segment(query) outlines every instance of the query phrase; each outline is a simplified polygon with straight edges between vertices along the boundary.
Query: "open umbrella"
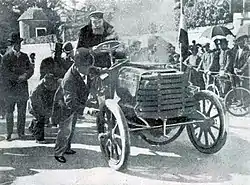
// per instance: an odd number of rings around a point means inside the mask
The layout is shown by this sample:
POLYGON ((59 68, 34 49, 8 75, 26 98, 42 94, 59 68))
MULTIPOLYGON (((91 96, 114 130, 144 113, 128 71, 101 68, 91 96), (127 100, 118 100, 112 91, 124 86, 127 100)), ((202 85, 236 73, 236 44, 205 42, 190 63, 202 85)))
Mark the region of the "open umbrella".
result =
POLYGON ((246 36, 250 36, 250 24, 246 24, 242 26, 241 26, 238 31, 236 35, 236 40, 241 37, 246 36))
POLYGON ((202 33, 200 37, 203 37, 211 39, 214 37, 218 36, 222 36, 233 35, 233 34, 227 27, 223 26, 213 26, 207 29, 202 33))

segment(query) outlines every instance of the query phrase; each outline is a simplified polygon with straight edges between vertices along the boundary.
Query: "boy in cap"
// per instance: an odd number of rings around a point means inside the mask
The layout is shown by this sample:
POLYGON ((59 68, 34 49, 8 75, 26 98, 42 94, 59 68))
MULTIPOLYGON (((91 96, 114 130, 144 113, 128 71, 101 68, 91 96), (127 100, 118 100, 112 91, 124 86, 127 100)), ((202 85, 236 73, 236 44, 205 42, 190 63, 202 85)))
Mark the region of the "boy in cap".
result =
POLYGON ((9 141, 11 140, 11 136, 13 132, 14 120, 14 114, 15 105, 17 105, 17 113, 18 111, 17 120, 17 131, 19 138, 23 137, 25 133, 26 109, 27 105, 27 101, 29 97, 28 88, 28 84, 27 80, 32 76, 34 71, 27 54, 20 51, 21 47, 21 43, 23 39, 20 37, 19 33, 11 33, 10 37, 11 38, 7 40, 11 43, 11 48, 5 53, 2 59, 1 68, 2 77, 5 96, 6 109, 7 137, 6 139, 9 141))
POLYGON ((36 118, 32 120, 32 124, 33 123, 29 129, 32 131, 33 135, 35 138, 37 143, 41 144, 45 143, 44 134, 44 130, 45 122, 46 124, 51 116, 53 102, 53 98, 55 93, 58 86, 58 84, 57 80, 54 76, 53 74, 46 74, 43 79, 39 82, 38 86, 35 88, 30 97, 29 108, 30 113, 36 118))
POLYGON ((88 50, 84 48, 80 48, 76 50, 75 57, 75 62, 70 68, 65 75, 55 95, 54 101, 54 105, 61 111, 55 111, 61 114, 60 116, 56 115, 51 115, 60 118, 59 123, 59 129, 56 141, 55 150, 55 158, 58 162, 65 163, 66 161, 64 154, 75 154, 76 152, 71 149, 71 142, 73 135, 77 118, 78 112, 82 113, 89 94, 89 87, 86 81, 86 77, 89 73, 89 69, 93 62, 90 54, 88 50))

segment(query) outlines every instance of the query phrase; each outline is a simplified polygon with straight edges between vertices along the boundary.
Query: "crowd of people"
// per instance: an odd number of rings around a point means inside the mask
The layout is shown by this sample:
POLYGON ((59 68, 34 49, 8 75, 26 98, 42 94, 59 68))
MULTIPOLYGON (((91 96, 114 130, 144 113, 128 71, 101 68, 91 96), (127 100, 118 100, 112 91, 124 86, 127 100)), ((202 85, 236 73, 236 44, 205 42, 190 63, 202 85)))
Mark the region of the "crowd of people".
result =
POLYGON ((190 47, 191 54, 184 62, 189 70, 191 70, 189 80, 192 84, 198 86, 202 89, 205 89, 208 85, 212 83, 212 75, 217 76, 216 81, 221 96, 224 97, 230 89, 234 86, 240 86, 249 89, 250 86, 249 81, 250 59, 250 51, 248 43, 248 36, 243 36, 234 41, 234 47, 229 49, 228 45, 228 41, 226 38, 218 39, 214 39, 215 48, 210 50, 210 43, 205 43, 204 45, 196 44, 195 40, 190 47))
MULTIPOLYGON (((89 15, 90 22, 80 30, 77 46, 75 52, 71 42, 61 43, 56 43, 55 48, 54 55, 43 59, 40 66, 40 81, 30 95, 28 85, 28 80, 33 74, 36 54, 32 53, 29 57, 26 53, 20 51, 22 39, 18 33, 12 33, 9 39, 10 47, 1 58, 0 72, 0 93, 1 113, 6 119, 7 134, 6 141, 12 141, 12 137, 14 124, 14 112, 16 104, 17 106, 17 130, 18 138, 22 139, 25 138, 26 108, 28 104, 28 109, 34 118, 28 127, 38 144, 46 143, 44 128, 46 124, 59 127, 55 144, 54 153, 55 158, 58 162, 65 163, 66 161, 65 154, 71 155, 76 153, 71 147, 71 141, 74 134, 75 126, 79 115, 82 115, 91 89, 95 82, 94 77, 98 75, 103 68, 108 68, 112 65, 109 53, 98 53, 94 52, 95 46, 107 40, 113 39, 117 39, 113 26, 106 22, 103 18, 103 12, 95 11, 89 15), (61 57, 63 52, 65 53, 65 58, 61 57)), ((227 40, 223 39, 215 40, 216 48, 211 51, 208 43, 202 46, 193 41, 193 45, 190 46, 190 54, 184 63, 191 68, 190 82, 198 86, 203 89, 213 73, 219 73, 221 77, 228 78, 228 73, 249 76, 249 61, 250 51, 247 45, 247 39, 243 37, 236 40, 234 48, 229 49, 227 40), (200 73, 201 69, 205 73, 200 73)), ((128 48, 124 48, 123 52, 115 51, 114 58, 128 58, 133 62, 145 62, 145 61, 164 64, 169 67, 180 69, 180 56, 175 50, 174 46, 158 36, 153 36, 148 39, 148 48, 141 48, 141 42, 137 40, 132 41, 128 48)), ((231 84, 226 84, 224 92, 228 91, 231 84)), ((249 81, 245 80, 243 84, 249 88, 249 81)))

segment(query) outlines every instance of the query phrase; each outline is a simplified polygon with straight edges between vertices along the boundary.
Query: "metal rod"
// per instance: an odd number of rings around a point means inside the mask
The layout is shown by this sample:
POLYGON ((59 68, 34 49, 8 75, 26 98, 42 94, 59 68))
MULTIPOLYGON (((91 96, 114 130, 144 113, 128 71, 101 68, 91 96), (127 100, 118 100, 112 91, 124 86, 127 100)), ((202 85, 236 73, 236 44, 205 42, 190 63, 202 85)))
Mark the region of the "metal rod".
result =
MULTIPOLYGON (((165 126, 167 128, 175 127, 183 125, 194 124, 198 124, 196 123, 200 124, 204 123, 204 120, 192 120, 194 121, 182 122, 183 123, 170 124, 165 126)), ((163 125, 158 126, 146 127, 142 125, 135 124, 131 124, 135 126, 140 126, 140 128, 134 128, 130 129, 131 132, 136 131, 145 130, 149 130, 161 128, 163 127, 163 125)))

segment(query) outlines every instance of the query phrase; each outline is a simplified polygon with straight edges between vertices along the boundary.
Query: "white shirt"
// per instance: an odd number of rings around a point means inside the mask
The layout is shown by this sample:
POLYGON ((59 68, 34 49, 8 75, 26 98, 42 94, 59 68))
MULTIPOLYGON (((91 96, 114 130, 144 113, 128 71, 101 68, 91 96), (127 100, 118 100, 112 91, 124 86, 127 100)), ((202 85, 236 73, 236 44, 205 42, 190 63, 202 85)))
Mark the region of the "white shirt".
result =
POLYGON ((243 51, 242 47, 241 49, 240 47, 238 50, 238 60, 240 58, 243 51))

